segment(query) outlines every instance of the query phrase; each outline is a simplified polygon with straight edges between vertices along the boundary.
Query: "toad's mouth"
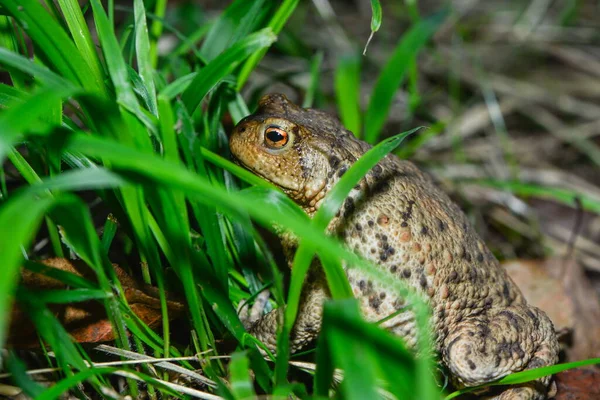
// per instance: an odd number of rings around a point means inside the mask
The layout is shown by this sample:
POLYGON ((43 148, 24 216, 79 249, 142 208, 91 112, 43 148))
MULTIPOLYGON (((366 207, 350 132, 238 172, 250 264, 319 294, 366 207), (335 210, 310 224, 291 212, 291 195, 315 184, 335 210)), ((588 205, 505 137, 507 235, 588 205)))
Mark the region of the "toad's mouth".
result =
POLYGON ((269 183, 276 188, 282 190, 291 197, 294 198, 293 194, 298 193, 298 191, 284 186, 281 184, 274 181, 262 173, 260 171, 245 163, 240 159, 234 155, 232 155, 232 160, 235 164, 244 169, 250 172, 265 181, 269 183))
MULTIPOLYGON (((270 178, 251 166, 247 164, 242 160, 234 155, 232 155, 232 160, 235 164, 272 185, 272 188, 281 190, 291 199, 300 206, 305 206, 311 202, 315 198, 321 195, 321 192, 325 185, 321 186, 320 190, 314 192, 311 196, 307 196, 305 185, 296 185, 296 188, 289 187, 281 182, 277 182, 270 178)), ((245 181, 249 181, 246 177, 245 181)))

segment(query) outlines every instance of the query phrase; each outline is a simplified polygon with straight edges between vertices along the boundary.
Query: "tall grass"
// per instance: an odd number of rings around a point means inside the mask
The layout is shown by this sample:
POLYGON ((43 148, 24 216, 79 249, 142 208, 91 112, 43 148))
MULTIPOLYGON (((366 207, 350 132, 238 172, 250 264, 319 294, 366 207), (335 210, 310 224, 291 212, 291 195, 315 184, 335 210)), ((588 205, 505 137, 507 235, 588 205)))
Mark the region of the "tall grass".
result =
MULTIPOLYGON (((380 387, 400 398, 440 398, 431 370, 427 306, 409 289, 395 282, 396 289, 411 301, 422 333, 418 347, 422 356, 415 361, 396 337, 359 319, 355 301, 337 300, 326 306, 323 333, 317 349, 314 385, 288 382, 288 335, 296 317, 301 286, 313 255, 321 257, 334 299, 352 297, 341 268, 341 261, 362 269, 376 279, 390 279, 323 232, 353 185, 379 160, 397 147, 405 135, 395 136, 381 143, 349 170, 312 221, 283 194, 229 161, 223 122, 228 113, 235 123, 250 110, 239 93, 300 2, 296 1, 235 0, 217 17, 183 33, 166 22, 166 1, 156 1, 152 10, 147 9, 149 2, 135 0, 130 8, 118 9, 94 0, 82 9, 76 0, 40 3, 36 0, 0 0, 5 15, 0 17, 0 62, 12 84, 0 84, 0 153, 2 201, 0 205, 0 346, 6 342, 10 307, 15 301, 28 312, 45 349, 52 352, 61 379, 48 391, 26 375, 25 366, 13 352, 6 361, 16 383, 30 396, 51 399, 68 390, 81 397, 89 389, 108 397, 116 391, 114 375, 128 378, 124 394, 138 396, 142 390, 182 398, 188 396, 164 380, 166 375, 151 368, 92 367, 93 356, 76 343, 49 309, 50 304, 93 300, 102 304, 116 337, 115 347, 161 358, 201 353, 203 373, 215 383, 214 394, 233 399, 249 398, 257 393, 329 396, 332 387, 344 397, 374 396, 380 387), (244 328, 236 311, 239 304, 268 285, 280 306, 287 304, 276 364, 267 363, 244 328), (109 258, 118 253, 136 277, 159 288, 163 325, 154 332, 132 311, 109 258), (283 290, 283 279, 254 223, 272 230, 275 223, 297 235, 301 243, 295 258, 288 295, 283 290), (36 262, 41 256, 77 256, 93 269, 95 282, 69 273, 47 271, 36 262), (17 283, 21 267, 57 278, 72 289, 51 293, 29 290, 17 283), (189 317, 183 342, 172 340, 173 329, 167 306, 167 293, 182 293, 189 317), (99 235, 97 216, 85 200, 93 194, 110 213, 99 235), (159 40, 176 37, 177 42, 170 54, 159 55, 159 40), (334 368, 343 368, 347 378, 337 390, 332 382, 334 368), (52 247, 35 252, 33 244, 45 234, 52 247), (18 190, 7 190, 7 175, 20 182, 18 190), (222 350, 218 343, 224 340, 233 342, 237 351, 222 350)), ((400 42, 381 73, 364 116, 364 138, 371 142, 378 141, 394 94, 415 56, 442 21, 444 13, 417 21, 400 42)), ((339 64, 335 79, 340 113, 345 123, 359 133, 362 122, 358 102, 359 60, 353 56, 339 64)), ((321 59, 318 54, 314 59, 306 105, 317 97, 321 59)), ((181 360, 178 365, 191 371, 197 365, 181 360)))

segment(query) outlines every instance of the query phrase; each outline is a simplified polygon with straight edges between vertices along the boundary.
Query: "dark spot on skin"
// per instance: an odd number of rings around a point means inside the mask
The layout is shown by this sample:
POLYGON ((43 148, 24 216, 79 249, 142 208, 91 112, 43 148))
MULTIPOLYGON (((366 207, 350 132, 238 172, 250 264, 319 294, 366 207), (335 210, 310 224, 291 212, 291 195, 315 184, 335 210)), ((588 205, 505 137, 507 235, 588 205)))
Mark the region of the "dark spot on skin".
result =
POLYGON ((428 227, 424 226, 421 229, 421 234, 426 235, 428 234, 428 227))
POLYGON ((404 268, 402 272, 402 273, 405 278, 409 278, 411 275, 411 270, 408 268, 404 268))
POLYGON ((449 275, 448 278, 448 282, 453 282, 457 280, 458 276, 457 272, 456 271, 452 271, 449 275))
POLYGON ((385 250, 387 250, 390 246, 388 242, 383 242, 382 244, 382 248, 385 250))
POLYGON ((473 337, 475 335, 474 332, 470 331, 468 332, 468 336, 473 337))
POLYGON ((485 301, 484 308, 486 309, 490 309, 492 306, 493 301, 491 297, 488 297, 485 301))
POLYGON ((372 168, 371 172, 374 177, 379 177, 381 174, 383 170, 381 166, 378 164, 372 168))
POLYGON ((541 358, 537 357, 534 356, 527 365, 527 369, 532 369, 544 366, 546 365, 546 361, 545 363, 541 358))
POLYGON ((376 233, 375 236, 375 238, 379 240, 381 237, 379 233, 376 233))
POLYGON ((336 169, 340 162, 340 160, 337 156, 333 155, 328 159, 329 164, 332 169, 336 169))
POLYGON ((381 304, 381 300, 376 296, 370 296, 369 299, 369 304, 376 312, 381 304))
POLYGON ((517 355, 519 359, 523 359, 525 355, 525 353, 519 343, 515 342, 514 344, 513 342, 512 352, 517 354, 517 355))
POLYGON ((390 272, 393 273, 395 273, 397 271, 397 267, 396 265, 392 265, 390 268, 390 272))
POLYGON ((444 310, 443 308, 438 311, 438 318, 443 319, 445 316, 445 308, 444 310))
POLYGON ((401 223, 401 227, 407 227, 408 225, 408 223, 404 221, 404 222, 401 223))
POLYGON ((369 227, 373 227, 374 226, 374 222, 373 220, 369 220, 367 223, 368 223, 369 227))
POLYGON ((362 291, 364 291, 366 287, 366 282, 363 280, 361 280, 358 282, 359 288, 362 291))
POLYGON ((503 289, 502 293, 504 297, 508 299, 510 294, 510 290, 507 282, 504 282, 503 285, 503 289))
POLYGON ((355 206, 353 198, 349 197, 348 197, 344 203, 345 213, 347 215, 351 214, 354 211, 355 207, 355 206))
POLYGON ((355 191, 356 190, 360 190, 361 187, 360 184, 358 184, 354 186, 355 191))
POLYGON ((384 193, 389 190, 390 186, 388 182, 384 180, 380 180, 373 186, 372 190, 372 194, 380 194, 384 193))
POLYGON ((395 249, 392 247, 388 248, 387 251, 388 255, 392 255, 395 254, 395 249))
POLYGON ((480 336, 483 337, 487 337, 491 335, 491 330, 488 324, 482 324, 477 326, 480 331, 480 336))
POLYGON ((380 254, 380 257, 379 257, 382 262, 386 261, 388 258, 387 254, 385 253, 380 254))
POLYGON ((376 250, 375 248, 371 248, 370 250, 371 254, 375 254, 376 250))
POLYGON ((426 288, 427 286, 427 280, 425 276, 426 275, 421 275, 420 280, 420 282, 419 282, 422 288, 426 288))
POLYGON ((467 262, 471 262, 471 256, 470 254, 465 252, 464 257, 464 258, 467 262))
POLYGON ((468 365, 471 370, 475 370, 476 368, 476 366, 474 362, 470 360, 467 360, 468 365))
POLYGON ((482 255, 484 254, 478 253, 477 257, 477 261, 481 263, 482 262, 484 261, 484 256, 482 255))
POLYGON ((498 313, 498 317, 499 316, 501 315, 506 317, 511 326, 516 330, 520 330, 520 321, 518 317, 512 312, 508 310, 504 310, 498 313))
POLYGON ((494 364, 496 368, 500 366, 502 359, 499 354, 497 354, 494 361, 495 361, 495 364, 494 364))
POLYGON ((379 296, 382 300, 386 298, 386 292, 381 292, 379 296))
POLYGON ((381 240, 383 241, 387 241, 388 239, 387 234, 386 236, 385 234, 381 236, 381 240))
POLYGON ((408 207, 407 211, 402 213, 402 218, 405 222, 406 221, 412 217, 412 212, 413 206, 415 203, 415 201, 413 200, 409 200, 408 203, 408 207))
POLYGON ((348 167, 344 166, 338 171, 337 176, 340 178, 346 173, 347 169, 347 168, 348 167))
POLYGON ((477 278, 477 272, 476 268, 472 267, 470 267, 469 270, 469 276, 471 281, 475 281, 477 278))
POLYGON ((357 231, 361 231, 362 230, 362 226, 358 223, 357 224, 356 222, 355 227, 357 231))
POLYGON ((240 133, 241 131, 242 133, 246 131, 246 129, 247 128, 243 127, 240 129, 240 133))
POLYGON ((440 219, 438 217, 437 221, 439 230, 443 232, 445 230, 446 226, 444 222, 440 219))

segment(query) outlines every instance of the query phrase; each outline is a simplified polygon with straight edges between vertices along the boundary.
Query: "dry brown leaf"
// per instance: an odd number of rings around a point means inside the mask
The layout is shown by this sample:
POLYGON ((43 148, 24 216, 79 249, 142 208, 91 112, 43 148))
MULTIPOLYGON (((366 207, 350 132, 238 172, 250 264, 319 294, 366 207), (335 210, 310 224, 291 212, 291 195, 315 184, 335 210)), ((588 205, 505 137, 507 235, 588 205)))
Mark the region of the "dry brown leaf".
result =
MULTIPOLYGON (((106 317, 104 306, 96 301, 91 301, 64 305, 50 305, 49 307, 76 342, 83 343, 96 343, 114 340, 115 337, 110 322, 106 317)), ((162 320, 159 294, 158 289, 149 285, 139 283, 132 278, 121 268, 117 264, 112 264, 132 311, 145 323, 152 328, 158 326, 162 320)), ((16 304, 12 311, 8 342, 13 347, 29 348, 39 346, 39 342, 35 334, 35 328, 23 310, 16 304)), ((62 282, 46 276, 23 269, 20 282, 31 290, 55 290, 68 288, 62 282)), ((49 267, 72 273, 95 282, 93 271, 82 262, 73 262, 60 258, 52 258, 40 262, 49 267)), ((170 319, 174 318, 181 314, 185 307, 183 303, 170 299, 166 302, 170 319)))
POLYGON ((566 350, 568 361, 578 360, 600 356, 600 303, 596 293, 585 275, 581 265, 575 261, 557 258, 544 261, 527 260, 514 260, 503 264, 510 276, 522 290, 528 302, 544 310, 553 321, 557 330, 567 328, 573 330, 572 343, 566 350))
POLYGON ((590 367, 588 368, 580 368, 564 371, 555 375, 555 380, 557 384, 558 391, 555 400, 595 400, 600 398, 600 371, 598 368, 590 367))

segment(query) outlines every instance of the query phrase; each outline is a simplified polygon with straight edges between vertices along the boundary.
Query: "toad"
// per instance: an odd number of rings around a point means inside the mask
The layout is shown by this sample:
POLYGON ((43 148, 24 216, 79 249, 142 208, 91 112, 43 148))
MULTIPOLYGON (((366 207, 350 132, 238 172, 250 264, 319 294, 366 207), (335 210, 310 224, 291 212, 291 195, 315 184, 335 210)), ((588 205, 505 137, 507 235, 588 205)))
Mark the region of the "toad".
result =
MULTIPOLYGON (((351 250, 402 280, 426 297, 431 307, 436 349, 457 387, 470 387, 494 381, 514 372, 557 363, 559 348, 553 325, 544 312, 527 304, 522 294, 471 226, 465 215, 454 202, 411 162, 389 155, 372 168, 350 194, 328 227, 329 232, 342 239, 351 250)), ((239 164, 277 186, 299 205, 309 216, 313 216, 329 191, 352 164, 371 147, 343 127, 337 119, 322 111, 298 107, 281 94, 272 94, 261 98, 257 112, 243 119, 234 129, 230 138, 231 153, 239 164)), ((381 325, 403 338, 407 345, 414 348, 417 334, 414 316, 409 310, 397 312, 405 307, 404 300, 383 283, 369 280, 358 269, 345 268, 347 277, 365 320, 376 322, 397 313, 381 325)), ((304 289, 298 317, 291 336, 292 352, 303 348, 317 337, 321 326, 322 304, 328 296, 327 284, 316 260, 311 267, 310 278, 304 289)), ((540 380, 506 388, 496 396, 501 399, 545 399, 552 377, 545 377, 540 380)), ((261 317, 249 330, 272 350, 276 349, 277 309, 261 317)), ((292 257, 296 245, 289 235, 282 235, 285 256, 292 257)))

